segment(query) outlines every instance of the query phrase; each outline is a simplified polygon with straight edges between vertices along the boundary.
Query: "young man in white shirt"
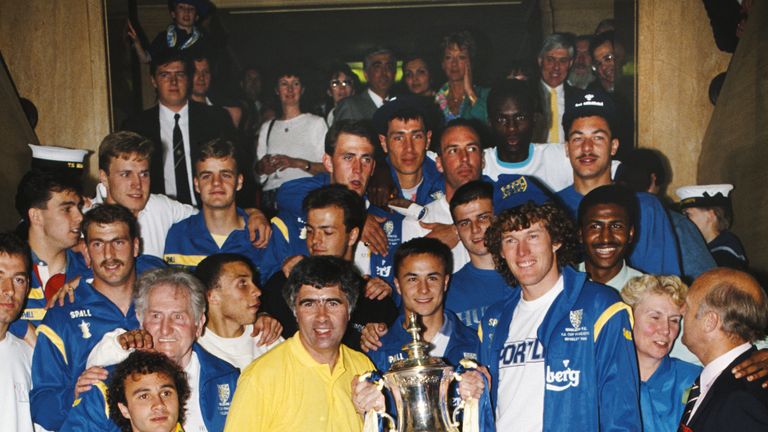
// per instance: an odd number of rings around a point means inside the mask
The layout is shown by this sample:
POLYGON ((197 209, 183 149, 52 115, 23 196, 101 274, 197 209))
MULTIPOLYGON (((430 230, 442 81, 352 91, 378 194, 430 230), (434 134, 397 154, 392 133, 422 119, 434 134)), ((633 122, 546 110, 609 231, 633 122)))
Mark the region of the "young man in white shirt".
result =
POLYGON ((10 323, 17 319, 20 313, 29 289, 31 259, 29 247, 15 235, 3 233, 0 237, 0 356, 3 360, 3 366, 0 370, 0 398, 3 402, 0 406, 0 429, 9 431, 30 432, 34 431, 30 411, 30 406, 28 394, 31 387, 31 374, 32 348, 23 341, 7 331, 10 323))
POLYGON ((206 287, 207 313, 206 329, 197 342, 209 352, 242 370, 252 361, 283 341, 282 337, 268 345, 260 344, 261 336, 252 337, 253 325, 256 320, 260 304, 261 291, 254 282, 255 274, 253 266, 247 257, 236 254, 224 253, 212 255, 201 261, 195 271, 195 275, 206 287))

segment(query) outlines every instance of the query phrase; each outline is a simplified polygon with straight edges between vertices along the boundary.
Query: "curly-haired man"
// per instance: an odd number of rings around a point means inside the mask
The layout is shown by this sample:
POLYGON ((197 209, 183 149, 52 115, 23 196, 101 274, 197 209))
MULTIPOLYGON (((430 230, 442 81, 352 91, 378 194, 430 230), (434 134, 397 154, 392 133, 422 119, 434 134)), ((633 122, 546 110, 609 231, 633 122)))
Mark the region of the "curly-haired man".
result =
POLYGON ((550 203, 539 205, 529 203, 501 213, 486 232, 485 242, 494 259, 496 267, 515 288, 509 298, 489 307, 480 324, 481 347, 479 361, 489 367, 491 377, 492 401, 496 414, 497 430, 640 430, 639 383, 628 308, 615 291, 605 286, 588 281, 586 275, 571 269, 575 256, 575 229, 563 210, 550 203))
POLYGON ((185 416, 185 405, 190 395, 190 389, 186 374, 180 367, 162 353, 145 351, 135 351, 116 367, 107 391, 110 417, 120 428, 122 432, 166 431, 170 432, 180 430, 185 416))

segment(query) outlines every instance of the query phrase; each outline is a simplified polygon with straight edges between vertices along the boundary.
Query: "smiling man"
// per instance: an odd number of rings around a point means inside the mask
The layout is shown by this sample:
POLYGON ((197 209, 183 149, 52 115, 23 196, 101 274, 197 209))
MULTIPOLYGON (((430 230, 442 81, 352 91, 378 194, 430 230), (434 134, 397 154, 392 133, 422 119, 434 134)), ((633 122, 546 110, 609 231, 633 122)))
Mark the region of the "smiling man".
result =
MULTIPOLYGON (((124 361, 135 348, 152 349, 166 356, 186 373, 190 384, 190 402, 183 425, 185 431, 213 432, 223 430, 235 390, 239 373, 238 369, 208 352, 195 342, 202 332, 206 321, 204 288, 201 282, 184 270, 176 268, 166 268, 146 272, 137 280, 133 298, 136 306, 136 315, 141 323, 141 329, 134 327, 121 327, 104 335, 88 357, 88 365, 108 367, 124 361)), ((61 431, 91 431, 110 432, 118 430, 117 425, 106 416, 105 410, 107 398, 104 385, 99 382, 77 399, 61 431)))
POLYGON ((367 91, 358 94, 341 100, 335 110, 334 121, 345 120, 356 120, 371 119, 377 109, 381 107, 389 96, 390 91, 394 83, 396 68, 394 53, 388 48, 378 46, 368 51, 364 60, 364 73, 368 86, 367 91))
POLYGON ((104 334, 117 328, 137 328, 139 324, 136 318, 132 298, 133 287, 136 277, 135 260, 139 252, 138 226, 136 220, 129 210, 121 206, 105 204, 95 207, 84 216, 82 230, 85 240, 85 258, 93 273, 93 280, 80 279, 74 302, 49 310, 37 330, 38 336, 32 363, 32 375, 33 389, 30 393, 33 420, 48 430, 58 430, 64 421, 74 401, 82 391, 87 390, 92 382, 78 379, 86 367, 86 361, 90 351, 104 334))
POLYGON ((341 343, 351 313, 362 285, 362 279, 352 264, 338 257, 315 256, 303 259, 291 272, 284 293, 297 319, 299 332, 285 342, 255 361, 244 371, 234 398, 225 431, 303 431, 307 430, 326 431, 362 431, 363 420, 355 411, 351 397, 351 384, 354 376, 373 369, 373 365, 363 354, 350 349, 341 343))
MULTIPOLYGON (((579 204, 584 196, 596 188, 612 183, 612 160, 619 147, 619 140, 613 132, 616 128, 616 113, 613 103, 607 95, 602 93, 587 93, 583 98, 568 108, 563 118, 563 126, 569 132, 566 148, 573 174, 573 184, 557 193, 559 199, 575 220, 579 204)), ((678 248, 674 231, 664 208, 656 197, 647 193, 636 193, 639 211, 637 216, 635 244, 628 258, 630 265, 645 273, 654 274, 681 275, 678 248)))
POLYGON ((631 250, 635 231, 635 220, 637 212, 637 199, 631 191, 620 185, 611 184, 599 187, 587 194, 579 205, 578 218, 579 234, 585 253, 585 261, 579 265, 579 270, 587 272, 592 280, 610 286, 619 292, 630 278, 643 275, 642 273, 628 266, 624 260, 631 250))
POLYGON ((490 306, 483 318, 479 331, 481 337, 480 362, 490 368, 492 400, 496 414, 496 430, 539 431, 561 429, 584 430, 640 430, 639 389, 637 362, 632 338, 629 307, 622 303, 617 292, 603 285, 588 281, 585 274, 569 268, 575 257, 575 229, 560 207, 547 203, 538 206, 530 203, 502 212, 486 232, 486 245, 492 253, 496 267, 515 288, 509 298, 490 306))

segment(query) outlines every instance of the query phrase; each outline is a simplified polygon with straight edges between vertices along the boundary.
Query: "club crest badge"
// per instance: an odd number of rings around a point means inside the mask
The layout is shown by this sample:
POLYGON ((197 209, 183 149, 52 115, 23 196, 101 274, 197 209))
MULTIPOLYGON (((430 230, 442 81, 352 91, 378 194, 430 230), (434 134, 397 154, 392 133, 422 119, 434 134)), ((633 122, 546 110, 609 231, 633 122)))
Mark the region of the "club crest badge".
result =
POLYGON ((227 405, 230 398, 231 393, 229 384, 218 384, 217 387, 219 401, 219 405, 227 405))
POLYGON ((583 309, 578 309, 580 310, 570 311, 569 316, 573 329, 577 329, 581 327, 581 323, 583 315, 583 309))

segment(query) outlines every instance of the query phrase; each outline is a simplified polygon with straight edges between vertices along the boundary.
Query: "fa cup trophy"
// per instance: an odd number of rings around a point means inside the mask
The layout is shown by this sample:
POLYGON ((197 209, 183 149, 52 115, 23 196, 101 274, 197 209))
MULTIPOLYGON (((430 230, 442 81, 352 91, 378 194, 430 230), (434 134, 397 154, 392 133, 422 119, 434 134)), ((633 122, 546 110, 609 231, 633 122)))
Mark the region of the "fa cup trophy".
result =
POLYGON ((391 392, 395 401, 397 413, 398 432, 460 432, 455 417, 459 409, 454 410, 453 419, 449 416, 447 403, 449 387, 454 378, 454 369, 439 358, 428 355, 431 345, 421 339, 421 328, 418 323, 416 314, 410 313, 408 317, 408 330, 413 340, 402 348, 408 352, 408 358, 395 362, 384 376, 385 385, 391 392))

